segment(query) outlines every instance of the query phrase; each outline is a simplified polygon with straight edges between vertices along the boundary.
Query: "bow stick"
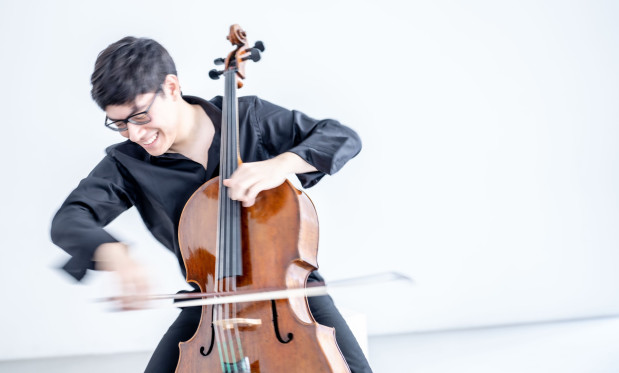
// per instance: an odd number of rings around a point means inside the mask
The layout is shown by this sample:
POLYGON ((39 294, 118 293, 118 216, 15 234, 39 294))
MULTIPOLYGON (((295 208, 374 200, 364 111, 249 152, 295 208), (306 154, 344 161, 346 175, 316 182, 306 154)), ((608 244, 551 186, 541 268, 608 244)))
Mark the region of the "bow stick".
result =
MULTIPOLYGON (((405 281, 411 284, 415 282, 409 277, 400 273, 394 272, 386 272, 375 274, 333 281, 328 286, 321 282, 307 284, 306 288, 278 289, 270 289, 259 291, 241 291, 233 292, 199 293, 163 294, 147 296, 144 300, 189 299, 187 300, 174 302, 160 307, 166 307, 171 306, 179 308, 209 305, 240 303, 248 302, 281 299, 296 297, 308 297, 319 296, 328 294, 328 289, 339 288, 345 288, 377 283, 395 281, 405 281)), ((100 299, 103 301, 119 301, 126 297, 123 296, 100 299)))

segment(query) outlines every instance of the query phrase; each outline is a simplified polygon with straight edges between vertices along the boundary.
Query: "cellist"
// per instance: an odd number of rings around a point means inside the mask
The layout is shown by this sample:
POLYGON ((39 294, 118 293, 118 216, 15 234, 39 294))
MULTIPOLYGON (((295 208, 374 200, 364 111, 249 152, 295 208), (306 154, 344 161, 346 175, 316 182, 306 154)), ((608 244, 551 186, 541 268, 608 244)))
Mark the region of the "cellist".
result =
MULTIPOLYGON (((89 269, 113 271, 120 280, 125 308, 135 308, 149 291, 149 280, 142 266, 131 257, 127 245, 114 238, 103 228, 126 210, 135 206, 147 227, 156 239, 177 256, 183 275, 185 270, 178 243, 178 224, 183 207, 193 192, 202 184, 218 174, 221 97, 206 100, 196 97, 182 95, 174 62, 166 50, 153 39, 126 37, 106 47, 98 56, 91 79, 93 99, 105 113, 105 126, 128 139, 106 148, 106 155, 69 195, 53 219, 51 231, 52 241, 72 256, 63 269, 80 281, 89 269)), ((241 97, 238 104, 241 159, 245 161, 224 184, 229 190, 230 198, 240 201, 246 207, 251 206, 259 192, 281 185, 290 173, 295 173, 304 188, 312 187, 326 174, 333 174, 360 151, 361 141, 354 131, 334 120, 315 120, 300 112, 288 110, 256 97, 241 97)), ((335 328, 338 344, 352 372, 372 372, 352 332, 328 296, 308 298, 311 312, 318 323, 335 328)), ((191 338, 200 319, 200 307, 184 308, 160 341, 146 368, 146 372, 174 372, 179 354, 178 342, 191 338)), ((317 272, 312 272, 307 281, 324 281, 317 272)))

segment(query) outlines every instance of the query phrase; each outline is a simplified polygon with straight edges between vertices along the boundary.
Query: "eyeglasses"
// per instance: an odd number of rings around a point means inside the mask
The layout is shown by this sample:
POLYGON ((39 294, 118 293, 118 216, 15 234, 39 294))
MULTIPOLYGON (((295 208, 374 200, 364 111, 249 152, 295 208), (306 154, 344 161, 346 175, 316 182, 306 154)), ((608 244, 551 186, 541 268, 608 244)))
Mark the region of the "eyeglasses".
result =
POLYGON ((123 120, 119 120, 111 121, 106 115, 105 122, 105 126, 111 130, 120 132, 128 130, 128 123, 139 125, 143 125, 148 123, 152 120, 148 113, 158 95, 162 91, 161 87, 156 91, 152 100, 148 106, 144 111, 131 115, 123 120))

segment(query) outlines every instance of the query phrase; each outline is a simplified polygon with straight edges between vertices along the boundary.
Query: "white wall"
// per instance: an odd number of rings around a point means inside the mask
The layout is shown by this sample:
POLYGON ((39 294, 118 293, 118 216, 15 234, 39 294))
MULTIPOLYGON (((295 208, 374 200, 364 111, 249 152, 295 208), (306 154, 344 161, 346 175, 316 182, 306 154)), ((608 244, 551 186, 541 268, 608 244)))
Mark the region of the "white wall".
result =
MULTIPOLYGON (((76 284, 56 269, 67 257, 48 240, 50 218, 73 187, 99 161, 106 146, 121 139, 103 128, 103 115, 89 97, 89 78, 98 51, 127 34, 157 38, 175 57, 184 93, 209 97, 221 93, 221 83, 208 80, 212 60, 230 50, 225 37, 230 23, 241 23, 251 40, 262 39, 268 48, 259 64, 251 66, 244 94, 256 94, 285 107, 299 109, 315 117, 334 117, 356 129, 364 140, 364 151, 340 173, 308 191, 318 208, 321 225, 321 271, 329 280, 395 269, 414 277, 416 286, 378 285, 334 294, 340 306, 367 312, 371 335, 607 314, 618 311, 619 264, 618 153, 616 149, 619 89, 618 6, 615 2, 380 1, 314 1, 303 5, 281 1, 249 1, 217 3, 202 1, 108 1, 104 3, 69 1, 0 2, 0 70, 3 74, 0 96, 3 117, 0 262, 0 282, 5 300, 0 315, 0 359, 152 349, 176 312, 155 310, 116 314, 92 300, 115 292, 108 274, 92 274, 85 285, 76 284)), ((150 237, 135 213, 130 211, 109 228, 132 245, 134 254, 152 269, 156 292, 172 292, 184 285, 172 256, 150 237)))

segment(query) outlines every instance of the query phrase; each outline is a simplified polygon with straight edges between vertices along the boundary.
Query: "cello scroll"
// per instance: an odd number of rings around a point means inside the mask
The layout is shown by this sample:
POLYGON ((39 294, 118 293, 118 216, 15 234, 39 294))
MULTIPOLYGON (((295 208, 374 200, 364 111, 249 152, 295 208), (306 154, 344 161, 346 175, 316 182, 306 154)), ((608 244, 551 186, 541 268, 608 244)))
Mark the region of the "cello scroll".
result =
POLYGON ((261 41, 257 41, 253 47, 248 47, 246 32, 237 24, 235 24, 230 27, 230 31, 227 38, 231 43, 237 47, 235 50, 231 51, 225 59, 219 58, 214 61, 216 65, 224 64, 224 70, 218 70, 214 69, 209 72, 209 76, 213 79, 219 79, 219 76, 229 69, 235 69, 237 77, 237 88, 242 88, 243 84, 241 79, 245 79, 245 61, 250 60, 257 62, 261 59, 261 54, 265 49, 264 45, 261 41))

